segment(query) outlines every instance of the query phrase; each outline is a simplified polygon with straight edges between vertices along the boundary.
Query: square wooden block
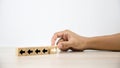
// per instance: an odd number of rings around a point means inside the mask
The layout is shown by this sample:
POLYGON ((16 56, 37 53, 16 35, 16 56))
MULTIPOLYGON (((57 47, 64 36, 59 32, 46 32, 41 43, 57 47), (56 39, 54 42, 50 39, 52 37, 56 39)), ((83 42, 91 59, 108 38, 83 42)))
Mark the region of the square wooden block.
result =
POLYGON ((20 56, 26 56, 27 55, 26 50, 26 48, 18 48, 17 51, 18 52, 17 55, 20 56))
POLYGON ((57 47, 55 46, 51 46, 50 49, 50 54, 56 54, 57 52, 57 47))
POLYGON ((35 55, 42 55, 42 48, 40 47, 36 47, 35 50, 35 55))
POLYGON ((50 47, 41 47, 41 53, 42 55, 49 54, 51 53, 49 53, 50 51, 50 47))
POLYGON ((29 47, 31 48, 26 48, 26 56, 31 56, 37 54, 35 52, 35 48, 29 47))

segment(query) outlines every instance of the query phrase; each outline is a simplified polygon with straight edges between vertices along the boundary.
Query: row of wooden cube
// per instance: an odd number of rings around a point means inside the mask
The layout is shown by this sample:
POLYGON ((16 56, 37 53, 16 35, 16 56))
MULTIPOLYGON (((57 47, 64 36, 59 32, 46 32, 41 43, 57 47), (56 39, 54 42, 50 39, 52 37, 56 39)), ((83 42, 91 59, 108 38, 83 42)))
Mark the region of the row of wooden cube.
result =
POLYGON ((27 56, 40 55, 53 54, 57 53, 57 47, 53 46, 55 47, 51 46, 48 46, 44 47, 27 47, 17 48, 17 56, 27 56))

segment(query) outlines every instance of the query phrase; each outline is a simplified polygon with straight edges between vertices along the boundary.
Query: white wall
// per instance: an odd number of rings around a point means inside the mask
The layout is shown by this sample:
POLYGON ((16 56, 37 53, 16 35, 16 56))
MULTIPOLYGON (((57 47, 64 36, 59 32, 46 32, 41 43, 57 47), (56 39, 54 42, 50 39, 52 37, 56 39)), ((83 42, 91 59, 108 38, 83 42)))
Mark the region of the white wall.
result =
POLYGON ((65 29, 69 29, 81 35, 88 36, 93 36, 109 34, 118 33, 120 32, 120 0, 0 0, 0 46, 33 46, 50 45, 50 40, 52 36, 56 31, 60 31, 65 29))

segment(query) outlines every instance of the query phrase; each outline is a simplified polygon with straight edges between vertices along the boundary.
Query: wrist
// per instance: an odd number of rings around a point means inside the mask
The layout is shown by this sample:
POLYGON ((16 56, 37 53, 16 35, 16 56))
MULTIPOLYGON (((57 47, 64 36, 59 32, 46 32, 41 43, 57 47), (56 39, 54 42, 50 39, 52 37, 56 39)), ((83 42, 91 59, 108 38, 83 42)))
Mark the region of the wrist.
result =
POLYGON ((84 50, 89 49, 91 48, 91 44, 92 38, 90 37, 89 39, 88 37, 85 41, 84 46, 84 50))

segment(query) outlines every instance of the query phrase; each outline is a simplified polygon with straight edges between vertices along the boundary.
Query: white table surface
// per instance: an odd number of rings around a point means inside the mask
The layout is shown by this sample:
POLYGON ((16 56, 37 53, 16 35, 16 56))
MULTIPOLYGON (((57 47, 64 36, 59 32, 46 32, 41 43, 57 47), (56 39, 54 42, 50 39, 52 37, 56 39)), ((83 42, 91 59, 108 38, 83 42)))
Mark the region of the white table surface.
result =
POLYGON ((16 48, 14 47, 0 47, 0 68, 120 68, 120 52, 116 52, 104 51, 92 51, 76 52, 66 52, 55 54, 50 55, 34 56, 17 57, 16 54, 16 48))

